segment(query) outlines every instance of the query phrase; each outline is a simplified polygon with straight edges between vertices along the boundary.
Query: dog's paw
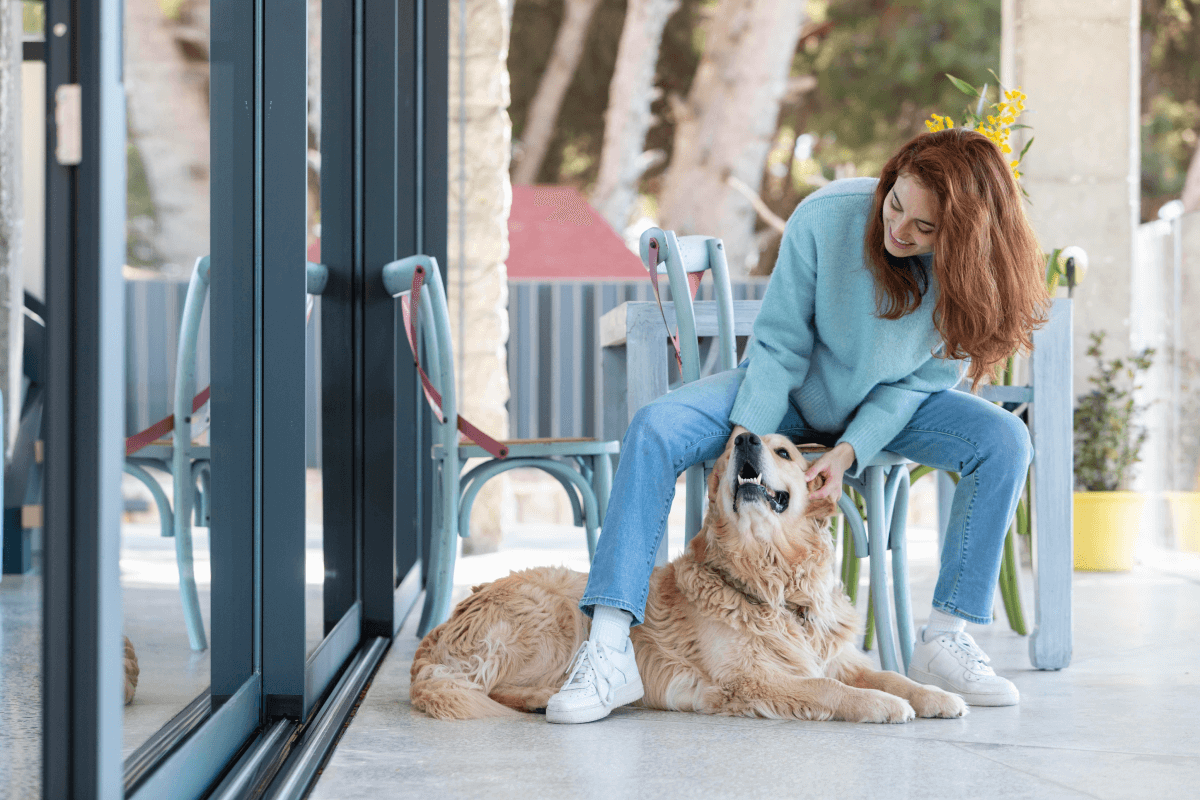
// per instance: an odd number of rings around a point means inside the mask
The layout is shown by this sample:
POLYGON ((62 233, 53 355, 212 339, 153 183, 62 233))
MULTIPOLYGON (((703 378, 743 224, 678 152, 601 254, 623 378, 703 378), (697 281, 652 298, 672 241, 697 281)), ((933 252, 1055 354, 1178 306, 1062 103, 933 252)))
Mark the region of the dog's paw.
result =
POLYGON ((867 694, 860 706, 860 715, 853 721, 879 723, 906 723, 915 719, 916 713, 911 705, 903 698, 877 690, 864 690, 867 694))
POLYGON ((970 711, 967 705, 961 697, 937 687, 926 685, 922 685, 910 700, 911 704, 920 718, 957 718, 965 716, 970 711))

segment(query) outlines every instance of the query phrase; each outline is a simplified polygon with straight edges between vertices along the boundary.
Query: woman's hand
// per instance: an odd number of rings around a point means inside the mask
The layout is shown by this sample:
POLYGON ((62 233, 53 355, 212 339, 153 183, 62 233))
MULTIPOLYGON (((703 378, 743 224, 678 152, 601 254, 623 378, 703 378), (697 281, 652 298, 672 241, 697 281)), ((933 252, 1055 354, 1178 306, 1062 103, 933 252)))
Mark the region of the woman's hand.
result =
POLYGON ((830 497, 836 502, 842 492, 843 473, 853 465, 855 458, 855 452, 852 445, 843 441, 824 454, 810 466, 805 475, 806 481, 812 481, 823 475, 825 479, 825 484, 808 495, 810 501, 830 497))

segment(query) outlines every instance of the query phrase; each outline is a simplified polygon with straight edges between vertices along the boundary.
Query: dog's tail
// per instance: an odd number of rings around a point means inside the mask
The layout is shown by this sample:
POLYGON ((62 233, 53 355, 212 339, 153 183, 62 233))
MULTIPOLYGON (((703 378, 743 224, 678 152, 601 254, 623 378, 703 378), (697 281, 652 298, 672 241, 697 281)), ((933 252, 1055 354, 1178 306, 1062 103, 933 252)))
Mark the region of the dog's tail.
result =
POLYGON ((487 693, 496 683, 500 655, 495 651, 501 647, 490 641, 484 652, 474 654, 465 660, 447 659, 450 663, 436 660, 434 653, 441 631, 435 629, 421 643, 414 657, 411 675, 410 699, 414 708, 438 719, 466 719, 519 716, 519 712, 490 698, 487 693))

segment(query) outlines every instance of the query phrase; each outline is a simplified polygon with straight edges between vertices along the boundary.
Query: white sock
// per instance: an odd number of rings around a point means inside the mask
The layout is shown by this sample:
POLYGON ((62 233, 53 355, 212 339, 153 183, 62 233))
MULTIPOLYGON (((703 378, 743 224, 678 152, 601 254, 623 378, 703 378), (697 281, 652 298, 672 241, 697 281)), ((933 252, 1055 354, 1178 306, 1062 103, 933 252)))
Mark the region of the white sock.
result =
POLYGON ((928 624, 925 628, 922 641, 929 641, 936 636, 943 633, 952 633, 964 630, 966 621, 935 608, 931 612, 928 624))
POLYGON ((593 619, 589 639, 594 642, 602 643, 615 650, 624 651, 632 620, 632 616, 628 611, 618 608, 598 604, 593 607, 593 619))

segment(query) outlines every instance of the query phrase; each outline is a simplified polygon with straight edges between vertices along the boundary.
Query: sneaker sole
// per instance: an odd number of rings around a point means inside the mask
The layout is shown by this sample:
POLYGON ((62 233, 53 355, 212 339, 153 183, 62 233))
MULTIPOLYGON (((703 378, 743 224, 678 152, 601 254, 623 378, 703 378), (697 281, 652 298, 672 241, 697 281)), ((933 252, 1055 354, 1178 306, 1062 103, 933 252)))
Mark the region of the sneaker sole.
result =
POLYGON ((617 690, 613 705, 608 708, 600 704, 569 710, 553 710, 547 706, 546 713, 546 721, 553 723, 577 724, 597 721, 608 716, 613 709, 635 702, 644 696, 644 689, 639 677, 636 683, 629 683, 617 690))
POLYGON ((1019 692, 1014 688, 1012 692, 979 694, 963 691, 953 686, 946 680, 940 676, 910 667, 908 677, 916 682, 936 686, 961 697, 968 705, 982 707, 1001 707, 1019 704, 1019 692))

